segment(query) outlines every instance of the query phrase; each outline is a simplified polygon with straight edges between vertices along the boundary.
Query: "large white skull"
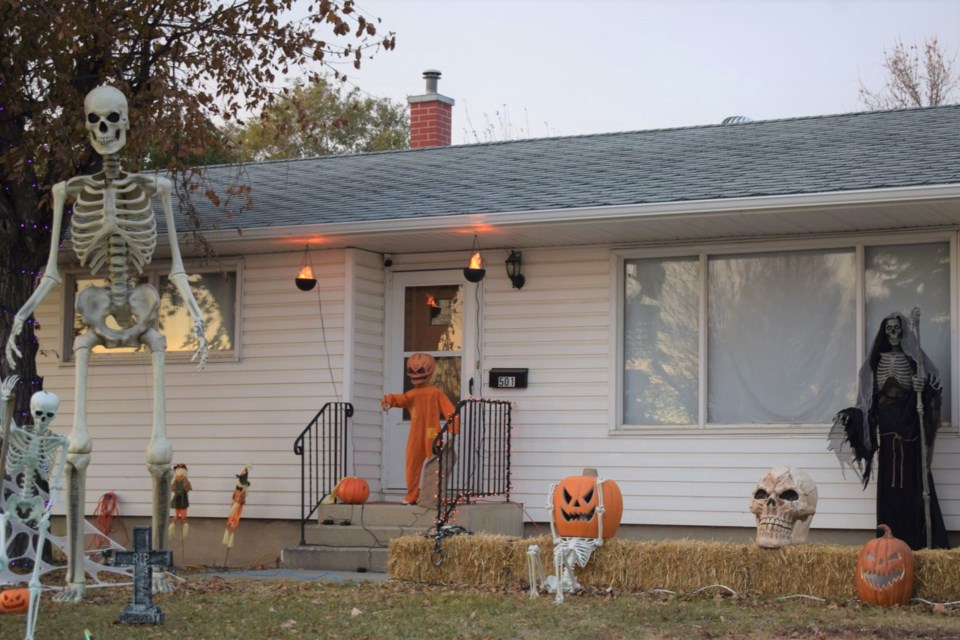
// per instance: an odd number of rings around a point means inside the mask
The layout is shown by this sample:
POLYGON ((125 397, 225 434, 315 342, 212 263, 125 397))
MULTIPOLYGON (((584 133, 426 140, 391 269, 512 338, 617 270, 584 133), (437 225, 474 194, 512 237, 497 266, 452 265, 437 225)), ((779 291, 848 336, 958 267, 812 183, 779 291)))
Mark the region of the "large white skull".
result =
POLYGON ((129 128, 129 123, 127 101, 123 93, 114 87, 106 86, 100 86, 89 92, 84 100, 85 126, 89 133, 90 144, 102 156, 111 155, 120 151, 126 142, 126 132, 129 128))
POLYGON ((781 466, 773 468, 765 475, 755 487, 750 504, 750 511, 756 515, 757 531, 756 541, 759 546, 767 548, 775 548, 805 542, 816 510, 818 495, 816 485, 810 476, 798 468, 781 466))
POLYGON ((48 428, 55 416, 59 408, 60 402, 59 398, 56 394, 46 391, 41 390, 33 394, 30 404, 31 412, 35 426, 38 430, 48 428))

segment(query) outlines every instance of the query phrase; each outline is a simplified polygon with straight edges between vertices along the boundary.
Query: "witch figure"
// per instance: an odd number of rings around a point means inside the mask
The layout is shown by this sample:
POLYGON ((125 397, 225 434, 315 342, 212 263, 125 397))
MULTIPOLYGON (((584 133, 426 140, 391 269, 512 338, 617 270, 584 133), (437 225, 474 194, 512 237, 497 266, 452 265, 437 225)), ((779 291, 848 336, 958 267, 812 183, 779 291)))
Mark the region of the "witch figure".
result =
POLYGON ((889 525, 895 535, 915 550, 927 547, 927 508, 931 527, 931 548, 948 548, 948 540, 930 469, 936 432, 939 426, 942 391, 936 368, 921 349, 913 330, 902 314, 894 313, 883 319, 868 357, 860 368, 857 406, 841 410, 837 415, 830 433, 830 449, 836 451, 842 465, 851 464, 866 488, 870 478, 875 453, 877 457, 877 524, 889 525), (926 471, 929 500, 924 497, 924 475, 926 471), (923 368, 918 371, 918 357, 923 368))

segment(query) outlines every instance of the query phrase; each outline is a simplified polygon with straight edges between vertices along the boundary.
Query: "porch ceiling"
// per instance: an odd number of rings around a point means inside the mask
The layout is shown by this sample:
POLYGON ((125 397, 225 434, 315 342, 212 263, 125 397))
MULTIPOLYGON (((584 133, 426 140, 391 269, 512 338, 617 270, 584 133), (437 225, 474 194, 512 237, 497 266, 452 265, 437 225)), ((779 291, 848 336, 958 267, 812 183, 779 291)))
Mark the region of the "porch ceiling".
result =
POLYGON ((945 187, 904 194, 845 194, 836 198, 790 198, 789 202, 772 199, 746 199, 735 202, 681 203, 657 207, 626 207, 572 211, 548 211, 431 218, 387 224, 332 224, 255 229, 239 233, 235 230, 206 233, 222 255, 302 250, 307 241, 316 249, 352 247, 385 254, 425 253, 470 250, 475 232, 483 249, 604 245, 617 247, 670 245, 682 243, 774 237, 786 238, 814 235, 948 228, 960 228, 960 188, 945 187))

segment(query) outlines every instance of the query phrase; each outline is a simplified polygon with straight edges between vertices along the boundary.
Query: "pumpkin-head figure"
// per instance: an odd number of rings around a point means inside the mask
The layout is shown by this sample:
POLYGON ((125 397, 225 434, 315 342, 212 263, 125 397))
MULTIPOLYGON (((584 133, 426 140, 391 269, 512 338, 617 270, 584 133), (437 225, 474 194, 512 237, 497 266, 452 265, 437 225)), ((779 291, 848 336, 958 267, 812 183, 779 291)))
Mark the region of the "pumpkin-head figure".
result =
POLYGON ((622 494, 618 486, 613 480, 607 479, 598 483, 598 475, 596 469, 584 469, 583 475, 566 477, 555 488, 553 494, 553 518, 557 534, 562 537, 597 538, 602 521, 602 538, 608 539, 614 536, 619 526, 623 510, 622 494), (601 491, 604 510, 601 517, 598 511, 601 498, 601 491))
POLYGON ((15 614, 27 612, 30 602, 30 596, 29 589, 25 588, 17 588, 0 591, 0 613, 8 613, 15 614))
POLYGON ((436 369, 436 361, 432 355, 417 352, 410 355, 407 360, 407 375, 414 387, 420 387, 428 385, 436 369))
POLYGON ((857 561, 855 582, 859 599, 865 603, 884 606, 907 605, 912 597, 914 580, 914 555, 908 544, 901 540, 893 537, 891 529, 885 524, 881 524, 877 527, 885 532, 883 536, 869 541, 862 547, 857 561))

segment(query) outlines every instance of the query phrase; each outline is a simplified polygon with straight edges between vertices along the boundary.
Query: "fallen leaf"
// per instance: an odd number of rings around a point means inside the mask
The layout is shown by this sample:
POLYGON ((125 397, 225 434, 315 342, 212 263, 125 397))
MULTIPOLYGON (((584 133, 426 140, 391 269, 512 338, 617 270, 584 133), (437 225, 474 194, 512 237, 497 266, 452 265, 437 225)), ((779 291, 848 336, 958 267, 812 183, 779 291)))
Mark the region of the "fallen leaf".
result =
POLYGON ((362 611, 355 607, 351 610, 351 615, 352 617, 356 617, 360 615, 362 615, 362 611))
POLYGON ((297 621, 293 619, 288 619, 288 620, 280 624, 280 627, 284 629, 289 629, 293 627, 297 624, 297 621))

